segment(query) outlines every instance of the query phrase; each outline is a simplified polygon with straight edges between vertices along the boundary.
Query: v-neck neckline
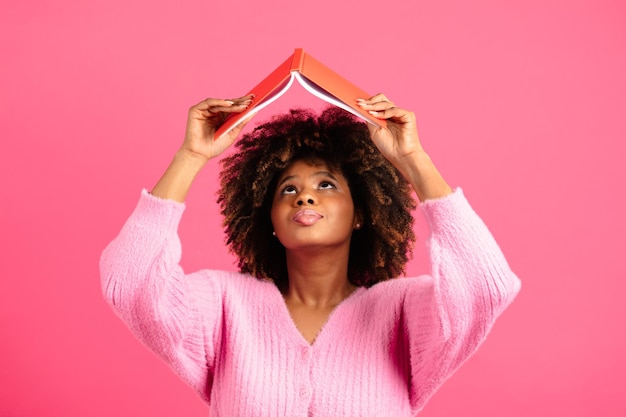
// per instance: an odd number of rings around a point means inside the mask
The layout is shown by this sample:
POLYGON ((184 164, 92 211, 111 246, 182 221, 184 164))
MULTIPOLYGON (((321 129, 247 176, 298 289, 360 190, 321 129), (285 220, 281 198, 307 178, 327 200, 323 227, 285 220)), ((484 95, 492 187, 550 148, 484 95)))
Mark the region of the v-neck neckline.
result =
POLYGON ((275 286, 275 294, 280 305, 281 315, 280 319, 281 323, 281 334, 295 344, 305 346, 309 348, 313 348, 323 342, 324 335, 330 331, 328 328, 332 327, 337 318, 346 305, 351 303, 356 299, 358 295, 362 294, 366 289, 365 287, 356 287, 353 292, 334 307, 317 333, 313 341, 309 342, 298 328, 291 314, 283 296, 279 289, 275 286))

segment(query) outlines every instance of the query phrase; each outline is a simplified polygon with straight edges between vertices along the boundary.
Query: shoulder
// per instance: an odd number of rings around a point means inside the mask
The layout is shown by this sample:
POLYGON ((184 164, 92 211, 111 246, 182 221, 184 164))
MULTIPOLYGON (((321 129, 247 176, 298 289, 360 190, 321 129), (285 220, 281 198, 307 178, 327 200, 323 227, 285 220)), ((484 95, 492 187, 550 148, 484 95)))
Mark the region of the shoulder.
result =
POLYGON ((433 293, 434 281, 430 275, 422 275, 417 277, 400 277, 380 282, 367 289, 363 289, 362 302, 371 308, 380 309, 394 309, 402 308, 407 298, 415 298, 416 293, 426 296, 433 293))
POLYGON ((404 297, 408 292, 422 288, 430 288, 433 284, 433 278, 429 275, 423 275, 415 277, 399 277, 377 283, 368 289, 367 292, 374 296, 382 298, 389 297, 389 298, 404 297))
POLYGON ((275 284, 269 280, 261 280, 251 275, 233 271, 203 269, 188 276, 191 285, 199 288, 202 287, 206 288, 210 287, 222 294, 222 298, 249 298, 256 295, 261 298, 264 294, 277 291, 275 284))

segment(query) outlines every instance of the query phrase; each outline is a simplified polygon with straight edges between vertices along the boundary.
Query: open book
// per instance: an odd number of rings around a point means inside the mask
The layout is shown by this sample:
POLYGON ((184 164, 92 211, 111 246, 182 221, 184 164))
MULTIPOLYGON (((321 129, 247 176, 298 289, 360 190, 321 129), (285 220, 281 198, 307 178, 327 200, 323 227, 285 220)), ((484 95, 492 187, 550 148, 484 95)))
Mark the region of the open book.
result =
POLYGON ((367 99, 371 96, 299 48, 297 48, 292 55, 247 94, 254 94, 253 101, 244 112, 230 114, 216 132, 215 137, 217 138, 231 130, 242 120, 268 106, 286 92, 296 80, 309 92, 320 99, 339 107, 378 127, 386 126, 386 121, 376 118, 358 106, 356 100, 360 98, 367 99))

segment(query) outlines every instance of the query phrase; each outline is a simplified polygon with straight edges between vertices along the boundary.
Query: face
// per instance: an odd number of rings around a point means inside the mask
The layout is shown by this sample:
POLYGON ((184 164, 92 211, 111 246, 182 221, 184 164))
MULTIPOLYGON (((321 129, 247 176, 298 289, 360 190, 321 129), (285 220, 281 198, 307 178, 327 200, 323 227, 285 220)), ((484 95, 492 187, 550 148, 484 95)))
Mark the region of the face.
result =
POLYGON ((300 160, 296 161, 285 170, 279 178, 273 200, 271 211, 271 218, 276 236, 287 250, 291 250, 345 246, 349 247, 352 231, 357 228, 358 220, 347 180, 341 173, 330 170, 327 164, 322 161, 312 163, 300 160))

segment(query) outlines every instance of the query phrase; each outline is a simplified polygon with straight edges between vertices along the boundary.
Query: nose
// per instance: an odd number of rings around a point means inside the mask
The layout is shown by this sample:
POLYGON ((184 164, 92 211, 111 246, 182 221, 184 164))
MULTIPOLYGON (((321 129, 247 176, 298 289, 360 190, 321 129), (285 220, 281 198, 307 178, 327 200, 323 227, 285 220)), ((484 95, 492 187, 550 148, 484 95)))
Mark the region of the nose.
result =
POLYGON ((303 205, 305 201, 309 204, 311 205, 314 204, 314 200, 310 197, 306 198, 299 197, 297 201, 297 205, 300 206, 302 206, 303 205))

